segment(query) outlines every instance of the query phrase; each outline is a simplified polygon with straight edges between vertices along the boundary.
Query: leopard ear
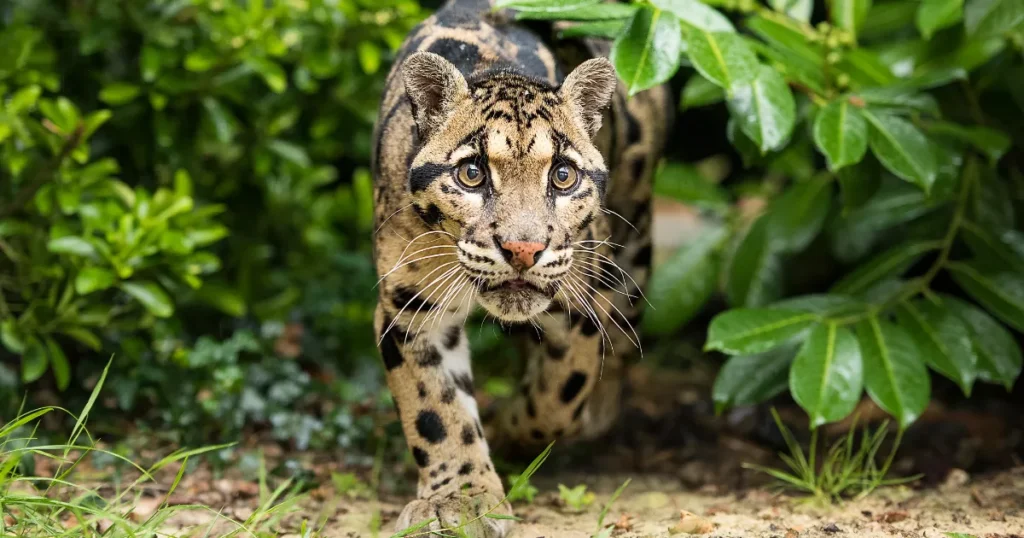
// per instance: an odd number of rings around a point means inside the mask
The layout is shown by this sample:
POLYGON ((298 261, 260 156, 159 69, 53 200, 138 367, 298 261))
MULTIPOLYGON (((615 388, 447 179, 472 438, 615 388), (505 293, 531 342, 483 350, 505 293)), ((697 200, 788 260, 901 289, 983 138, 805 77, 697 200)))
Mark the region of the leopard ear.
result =
POLYGON ((408 57, 401 66, 401 73, 404 81, 406 92, 412 104, 413 115, 416 122, 420 137, 424 139, 446 119, 461 98, 468 96, 469 92, 466 80, 458 69, 443 57, 433 53, 417 52, 408 57))
POLYGON ((603 112, 609 103, 617 85, 617 77, 615 69, 611 62, 605 58, 594 58, 584 62, 577 67, 565 78, 560 91, 563 99, 567 102, 572 104, 577 116, 590 136, 593 137, 600 129, 603 112))

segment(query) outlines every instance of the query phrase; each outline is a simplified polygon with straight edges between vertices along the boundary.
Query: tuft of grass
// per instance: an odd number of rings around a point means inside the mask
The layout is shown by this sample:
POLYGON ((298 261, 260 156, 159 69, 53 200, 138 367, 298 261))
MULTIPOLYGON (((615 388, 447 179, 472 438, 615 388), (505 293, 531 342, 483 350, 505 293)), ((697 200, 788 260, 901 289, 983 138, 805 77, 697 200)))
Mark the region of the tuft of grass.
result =
POLYGON ((891 479, 887 477, 902 439, 903 431, 898 430, 891 450, 881 467, 877 462, 877 456, 888 433, 888 420, 873 432, 865 426, 859 445, 855 440, 857 429, 857 416, 855 416, 847 435, 833 444, 818 464, 816 460, 818 429, 812 430, 810 448, 806 454, 791 432, 783 423, 776 410, 772 408, 771 412, 789 450, 789 454, 779 454, 789 470, 782 470, 747 463, 742 466, 770 475, 779 481, 779 486, 803 492, 824 503, 840 502, 845 498, 863 498, 880 488, 908 483, 917 480, 919 476, 891 479))
MULTIPOLYGON (((234 444, 177 450, 146 468, 119 454, 100 448, 87 430, 86 422, 106 379, 110 365, 109 361, 87 403, 78 415, 58 407, 46 407, 23 413, 0 428, 0 536, 43 538, 110 538, 211 536, 218 524, 229 529, 217 534, 220 538, 277 536, 271 529, 295 508, 301 497, 297 493, 300 485, 285 481, 272 491, 267 488, 265 467, 260 467, 260 505, 244 522, 232 519, 206 506, 193 504, 170 506, 169 500, 182 481, 190 458, 227 448, 234 444), (74 470, 88 457, 95 454, 104 454, 126 463, 138 471, 139 476, 126 487, 105 496, 102 489, 91 489, 74 482, 74 470), (67 442, 49 445, 35 444, 38 420, 49 413, 64 413, 76 420, 67 442), (141 485, 155 481, 155 473, 174 464, 180 465, 174 480, 157 507, 146 517, 136 510, 142 499, 141 485), (212 516, 208 525, 186 529, 168 528, 168 521, 177 513, 192 510, 206 511, 212 516), (27 476, 19 463, 42 457, 56 464, 53 476, 27 476)), ((302 522, 302 537, 313 538, 319 534, 302 522)))
POLYGON ((581 512, 594 502, 595 494, 587 490, 587 486, 583 484, 570 488, 562 484, 558 484, 560 499, 564 502, 566 506, 570 508, 574 511, 581 512))
POLYGON ((618 499, 631 482, 631 479, 627 479, 624 483, 619 486, 605 505, 599 515, 597 529, 592 538, 606 538, 610 537, 614 529, 614 525, 605 526, 604 521, 611 507, 618 499))

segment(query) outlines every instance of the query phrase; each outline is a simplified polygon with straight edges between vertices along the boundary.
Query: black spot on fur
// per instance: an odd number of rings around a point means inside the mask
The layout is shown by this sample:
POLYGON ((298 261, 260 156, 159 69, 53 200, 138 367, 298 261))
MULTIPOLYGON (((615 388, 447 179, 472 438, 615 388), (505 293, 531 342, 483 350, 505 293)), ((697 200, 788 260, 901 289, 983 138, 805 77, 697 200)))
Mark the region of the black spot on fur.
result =
POLYGON ((543 440, 544 438, 544 433, 537 429, 532 429, 531 432, 531 437, 536 440, 543 440))
POLYGON ((575 421, 579 420, 582 414, 586 402, 585 400, 580 402, 580 403, 574 411, 573 413, 572 420, 575 421))
POLYGON ((412 447, 412 453, 416 462, 419 467, 427 467, 429 464, 429 457, 428 453, 424 450, 418 447, 412 447))
POLYGON ((438 414, 432 411, 424 410, 419 413, 416 422, 416 428, 419 435, 432 444, 437 444, 443 442, 447 437, 447 433, 442 420, 438 414))
POLYGON ((637 252, 633 259, 633 264, 638 267, 648 267, 651 265, 652 255, 652 245, 646 245, 637 252))
POLYGON ((568 347, 561 346, 548 342, 546 346, 547 355, 550 359, 558 361, 564 359, 568 351, 568 347))
POLYGON ((481 424, 478 420, 476 423, 476 430, 478 435, 480 439, 484 439, 484 432, 481 424))
POLYGON ((554 435, 555 438, 561 438, 564 434, 564 429, 560 429, 562 428, 555 430, 554 435))
POLYGON ((442 403, 449 404, 455 400, 456 396, 456 391, 455 386, 449 385, 442 391, 441 398, 442 403))
POLYGON ((581 333, 586 336, 591 336, 596 335, 599 331, 599 327, 591 317, 585 316, 584 317, 581 327, 581 333))
POLYGON ((474 71, 480 57, 479 49, 475 45, 454 39, 446 38, 442 38, 431 44, 427 51, 440 55, 448 60, 466 76, 471 75, 474 71))
POLYGON ((579 393, 585 384, 588 376, 584 373, 580 371, 574 371, 569 377, 563 386, 560 394, 560 398, 562 402, 567 404, 573 401, 579 394, 579 393))
POLYGON ((626 143, 631 145, 640 142, 642 135, 639 124, 636 118, 629 114, 623 103, 622 109, 624 113, 622 115, 626 121, 627 126, 626 143))
POLYGON ((394 294, 392 298, 392 303, 396 309, 410 308, 414 311, 421 310, 429 311, 434 309, 435 305, 424 299, 422 294, 418 295, 418 291, 408 287, 400 286, 394 290, 394 294))
POLYGON ((439 351, 433 346, 429 346, 419 358, 417 362, 420 366, 427 367, 434 367, 438 366, 443 362, 443 358, 439 351))
POLYGON ((471 473, 474 467, 472 463, 466 462, 459 468, 458 473, 460 475, 467 475, 471 473))
MULTIPOLYGON (((400 366, 404 363, 404 359, 399 349, 399 344, 397 340, 397 334, 392 331, 382 342, 380 348, 383 361, 387 370, 390 371, 400 366)), ((383 326, 385 329, 391 325, 391 319, 385 318, 383 326)))
POLYGON ((446 331, 445 336, 444 344, 445 348, 449 349, 453 349, 458 343, 460 339, 461 333, 461 328, 456 325, 451 327, 446 331))
POLYGON ((411 170, 409 174, 409 183, 411 192, 416 193, 427 189, 431 183, 449 170, 448 166, 432 163, 427 163, 411 170))
POLYGON ((526 404, 526 409, 527 415, 531 418, 536 418, 537 414, 535 403, 531 397, 527 397, 526 404))
POLYGON ((462 373, 454 376, 454 381, 457 387, 464 392, 472 396, 474 393, 473 381, 470 375, 466 373, 462 373))
POLYGON ((432 485, 431 488, 434 491, 436 491, 442 487, 448 485, 451 481, 451 477, 449 477, 438 483, 432 485))
POLYGON ((636 157, 631 164, 631 171, 632 177, 631 179, 635 182, 639 181, 643 177, 646 166, 646 161, 645 157, 636 157))
POLYGON ((447 470, 447 464, 445 463, 441 463, 438 468, 439 470, 439 471, 443 472, 447 470))
POLYGON ((463 444, 468 445, 472 445, 475 441, 474 429, 472 425, 467 424, 463 428, 461 433, 461 437, 463 444))
POLYGON ((444 218, 444 216, 436 205, 430 204, 427 209, 423 209, 418 206, 415 206, 415 210, 422 220, 429 226, 438 226, 444 218))
POLYGON ((426 386, 424 382, 419 382, 417 385, 418 394, 420 399, 422 399, 426 398, 427 394, 426 386))

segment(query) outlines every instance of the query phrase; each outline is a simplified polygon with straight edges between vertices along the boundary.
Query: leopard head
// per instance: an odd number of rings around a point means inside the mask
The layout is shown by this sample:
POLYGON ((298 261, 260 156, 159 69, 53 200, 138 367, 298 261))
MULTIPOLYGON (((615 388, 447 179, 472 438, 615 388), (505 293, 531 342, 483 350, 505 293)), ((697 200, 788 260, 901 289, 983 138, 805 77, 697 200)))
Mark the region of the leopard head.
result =
POLYGON ((439 55, 420 52, 407 58, 400 69, 412 107, 420 145, 409 166, 408 187, 414 209, 428 226, 448 233, 457 245, 459 267, 477 290, 477 300, 489 313, 504 321, 523 322, 546 310, 561 289, 568 295, 577 286, 573 254, 584 231, 601 211, 608 173, 603 157, 592 141, 618 81, 610 61, 599 57, 580 64, 557 88, 506 69, 493 69, 467 78, 452 64, 439 55))

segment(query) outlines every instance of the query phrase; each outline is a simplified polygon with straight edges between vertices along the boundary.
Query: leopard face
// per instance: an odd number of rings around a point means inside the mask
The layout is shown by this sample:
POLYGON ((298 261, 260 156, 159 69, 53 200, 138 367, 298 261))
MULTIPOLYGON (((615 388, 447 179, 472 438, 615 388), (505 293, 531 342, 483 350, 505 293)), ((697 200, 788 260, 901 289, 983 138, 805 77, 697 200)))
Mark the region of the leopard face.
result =
POLYGON ((546 310, 558 294, 582 293, 582 275, 574 274, 573 253, 581 234, 600 213, 609 173, 602 156, 592 140, 616 83, 614 69, 606 59, 589 60, 573 71, 559 88, 508 71, 484 72, 467 81, 453 65, 435 54, 420 53, 410 56, 401 67, 407 94, 411 102, 421 144, 411 161, 407 183, 413 207, 427 225, 450 238, 457 246, 458 267, 475 287, 477 302, 499 320, 517 322, 528 320, 546 310))

